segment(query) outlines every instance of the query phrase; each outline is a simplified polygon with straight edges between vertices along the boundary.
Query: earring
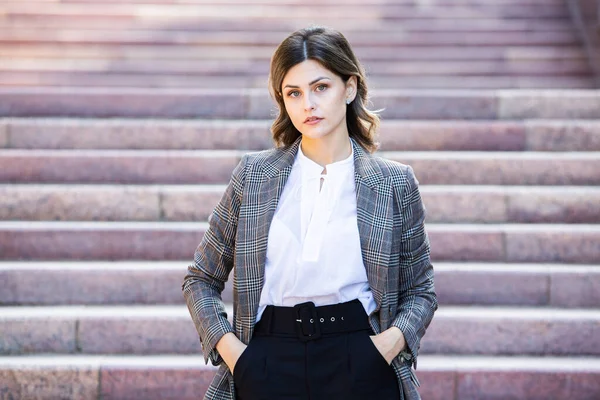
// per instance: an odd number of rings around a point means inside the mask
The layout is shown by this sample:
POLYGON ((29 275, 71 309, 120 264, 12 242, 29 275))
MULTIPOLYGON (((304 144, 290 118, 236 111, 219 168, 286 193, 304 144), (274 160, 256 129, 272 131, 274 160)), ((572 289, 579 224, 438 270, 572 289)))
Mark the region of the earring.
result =
POLYGON ((349 99, 348 100, 347 98, 346 103, 348 106, 351 102, 351 100, 349 99))

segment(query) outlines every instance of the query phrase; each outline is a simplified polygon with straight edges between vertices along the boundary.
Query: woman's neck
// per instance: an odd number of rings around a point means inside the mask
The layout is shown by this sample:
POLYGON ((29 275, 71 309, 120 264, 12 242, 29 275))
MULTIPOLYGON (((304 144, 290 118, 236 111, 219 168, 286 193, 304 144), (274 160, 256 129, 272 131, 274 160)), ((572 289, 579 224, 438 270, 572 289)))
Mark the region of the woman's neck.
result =
POLYGON ((305 137, 302 138, 301 147, 303 154, 311 160, 324 167, 329 164, 346 159, 352 152, 352 146, 348 135, 340 135, 337 137, 327 137, 316 139, 312 139, 305 137))

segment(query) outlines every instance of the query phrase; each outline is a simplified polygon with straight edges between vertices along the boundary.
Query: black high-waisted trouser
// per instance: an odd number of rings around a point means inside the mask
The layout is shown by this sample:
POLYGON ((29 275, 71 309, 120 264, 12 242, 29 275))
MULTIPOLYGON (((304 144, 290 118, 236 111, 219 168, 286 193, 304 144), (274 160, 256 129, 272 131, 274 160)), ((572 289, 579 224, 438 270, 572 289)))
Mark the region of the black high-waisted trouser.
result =
POLYGON ((400 400, 397 378, 393 369, 379 352, 370 338, 373 333, 362 304, 357 300, 332 306, 314 307, 313 303, 304 303, 295 307, 278 307, 268 306, 256 327, 251 341, 236 363, 233 376, 238 400, 333 400, 337 399, 356 400, 400 400))

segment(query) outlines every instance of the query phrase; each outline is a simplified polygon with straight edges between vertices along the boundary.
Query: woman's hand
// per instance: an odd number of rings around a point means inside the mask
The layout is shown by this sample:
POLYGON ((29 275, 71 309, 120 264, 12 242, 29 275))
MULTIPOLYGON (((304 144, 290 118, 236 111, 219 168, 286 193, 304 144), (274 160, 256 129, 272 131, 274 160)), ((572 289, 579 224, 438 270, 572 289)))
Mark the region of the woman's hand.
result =
POLYGON ((233 375, 234 367, 242 353, 244 352, 247 346, 236 337, 233 333, 229 332, 222 337, 219 341, 216 346, 217 350, 229 368, 233 375))
POLYGON ((370 336, 375 346, 389 364, 391 364, 392 360, 403 350, 406 344, 404 336, 401 330, 394 326, 379 334, 374 336, 370 336))

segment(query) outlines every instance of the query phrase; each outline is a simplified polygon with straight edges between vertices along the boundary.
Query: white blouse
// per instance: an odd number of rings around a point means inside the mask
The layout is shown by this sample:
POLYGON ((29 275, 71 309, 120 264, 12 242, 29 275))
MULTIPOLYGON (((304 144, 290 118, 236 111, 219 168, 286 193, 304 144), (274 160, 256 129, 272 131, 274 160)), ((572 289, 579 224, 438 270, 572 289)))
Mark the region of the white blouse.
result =
POLYGON ((357 221, 356 198, 354 175, 354 154, 343 160, 326 165, 326 174, 322 175, 323 167, 306 157, 299 146, 290 175, 285 185, 269 230, 265 271, 265 283, 261 293, 257 319, 259 321, 266 305, 291 306, 312 300, 316 306, 327 305, 359 299, 368 315, 377 307, 370 290, 362 257, 357 221))

